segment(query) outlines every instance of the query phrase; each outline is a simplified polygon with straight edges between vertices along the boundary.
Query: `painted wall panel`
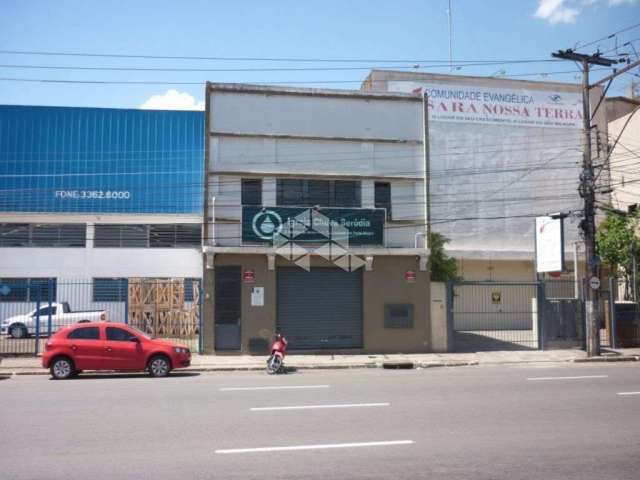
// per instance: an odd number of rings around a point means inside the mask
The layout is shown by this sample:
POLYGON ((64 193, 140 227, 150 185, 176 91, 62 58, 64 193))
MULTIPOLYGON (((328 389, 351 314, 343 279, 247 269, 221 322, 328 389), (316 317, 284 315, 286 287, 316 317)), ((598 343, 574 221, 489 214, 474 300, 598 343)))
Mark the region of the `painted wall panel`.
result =
POLYGON ((257 134, 266 135, 292 135, 351 138, 375 138, 401 140, 420 140, 422 136, 422 126, 415 120, 421 118, 421 102, 409 100, 405 101, 355 98, 345 97, 341 98, 307 95, 291 95, 274 92, 268 94, 213 91, 211 95, 210 113, 211 117, 210 127, 213 132, 257 134))
POLYGON ((213 171, 268 173, 359 175, 405 177, 423 177, 424 161, 420 144, 319 140, 231 137, 211 137, 210 144, 213 171), (322 172, 318 170, 318 165, 322 165, 322 172))
POLYGON ((0 212, 128 213, 200 213, 202 209, 202 191, 204 144, 204 114, 200 112, 166 111, 57 107, 0 106, 0 212))

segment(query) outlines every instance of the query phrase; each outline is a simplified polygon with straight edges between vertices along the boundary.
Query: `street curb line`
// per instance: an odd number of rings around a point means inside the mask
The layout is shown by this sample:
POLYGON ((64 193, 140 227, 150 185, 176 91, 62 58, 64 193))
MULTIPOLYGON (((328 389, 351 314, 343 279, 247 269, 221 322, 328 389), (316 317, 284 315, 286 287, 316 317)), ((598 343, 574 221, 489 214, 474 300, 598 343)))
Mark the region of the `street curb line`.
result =
POLYGON ((640 356, 619 356, 617 357, 602 357, 586 358, 574 359, 573 362, 576 363, 595 363, 618 362, 631 362, 640 361, 640 356))
MULTIPOLYGON (((297 370, 339 370, 369 368, 392 369, 422 369, 442 367, 456 367, 486 365, 506 365, 536 363, 598 363, 621 362, 640 362, 640 356, 634 356, 579 358, 556 360, 534 360, 497 362, 467 361, 419 362, 370 362, 362 364, 342 365, 304 365, 293 367, 297 370)), ((193 367, 177 370, 177 372, 221 372, 244 371, 262 371, 266 367, 257 365, 249 366, 225 366, 203 367, 193 367)), ((0 371, 0 377, 39 375, 49 375, 48 370, 27 370, 23 371, 17 370, 0 371)), ((104 371, 104 373, 116 373, 112 371, 104 371)))

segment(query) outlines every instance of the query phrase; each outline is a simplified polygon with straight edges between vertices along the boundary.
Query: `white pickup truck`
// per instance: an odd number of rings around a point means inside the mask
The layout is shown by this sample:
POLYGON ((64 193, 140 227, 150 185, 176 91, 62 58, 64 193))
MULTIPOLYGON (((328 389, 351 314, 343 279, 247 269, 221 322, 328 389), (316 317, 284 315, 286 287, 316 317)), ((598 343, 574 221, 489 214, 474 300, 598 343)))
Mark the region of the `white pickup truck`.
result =
POLYGON ((72 311, 67 301, 48 305, 33 310, 26 314, 14 316, 3 320, 0 324, 0 333, 9 335, 14 338, 25 338, 31 335, 35 335, 37 331, 36 325, 39 313, 39 331, 40 335, 46 335, 49 331, 49 316, 51 316, 51 334, 62 328, 75 323, 90 322, 107 321, 107 313, 103 310, 79 311, 72 311))

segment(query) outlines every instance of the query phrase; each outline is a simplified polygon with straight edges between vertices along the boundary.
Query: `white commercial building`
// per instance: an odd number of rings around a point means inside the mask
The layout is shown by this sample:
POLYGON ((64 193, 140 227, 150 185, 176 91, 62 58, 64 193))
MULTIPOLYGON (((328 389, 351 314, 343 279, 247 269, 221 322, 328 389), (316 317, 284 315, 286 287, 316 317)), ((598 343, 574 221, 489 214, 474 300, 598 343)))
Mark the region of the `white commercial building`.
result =
MULTIPOLYGON (((183 112, 54 107, 0 106, 0 321, 33 310, 38 300, 44 309, 51 302, 68 302, 73 310, 106 310, 111 321, 130 321, 139 325, 145 315, 152 333, 159 333, 152 324, 160 321, 154 308, 166 300, 158 298, 130 298, 130 281, 161 282, 173 279, 173 284, 186 278, 183 290, 187 309, 193 300, 193 279, 200 279, 202 272, 201 241, 204 115, 200 112, 183 112), (131 304, 137 302, 140 312, 132 314, 131 304)), ((0 350, 13 344, 1 343, 0 350)))
MULTIPOLYGON (((578 192, 582 162, 582 99, 580 85, 452 75, 380 71, 374 70, 363 83, 362 90, 380 92, 426 92, 429 99, 429 128, 432 189, 431 204, 433 230, 449 237, 448 252, 459 261, 460 273, 465 279, 484 280, 534 280, 534 217, 557 212, 575 212, 565 220, 565 249, 570 253, 579 238, 578 226, 582 200, 578 192)), ((594 163, 606 158, 607 125, 604 105, 595 113, 593 139, 594 163)), ((595 108, 602 90, 598 88, 591 93, 591 107, 595 108)), ((568 261, 564 268, 571 270, 572 264, 568 261)))

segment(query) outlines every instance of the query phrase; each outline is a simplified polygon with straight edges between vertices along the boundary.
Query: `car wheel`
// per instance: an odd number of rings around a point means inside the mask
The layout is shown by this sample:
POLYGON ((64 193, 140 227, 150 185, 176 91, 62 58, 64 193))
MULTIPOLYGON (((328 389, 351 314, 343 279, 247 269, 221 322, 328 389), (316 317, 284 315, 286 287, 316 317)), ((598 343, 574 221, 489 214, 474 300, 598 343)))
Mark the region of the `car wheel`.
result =
POLYGON ((15 339, 19 339, 26 338, 28 333, 25 327, 21 325, 14 325, 10 327, 9 332, 10 336, 15 339))
POLYGON ((170 361, 166 356, 162 355, 153 356, 149 362, 148 370, 152 377, 164 377, 168 375, 171 369, 170 361))
POLYGON ((74 375, 74 371, 73 362, 69 358, 63 357, 55 358, 50 367, 50 371, 53 378, 57 380, 66 379, 74 375))

